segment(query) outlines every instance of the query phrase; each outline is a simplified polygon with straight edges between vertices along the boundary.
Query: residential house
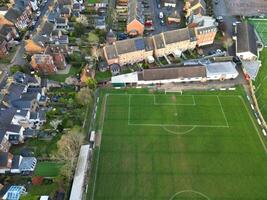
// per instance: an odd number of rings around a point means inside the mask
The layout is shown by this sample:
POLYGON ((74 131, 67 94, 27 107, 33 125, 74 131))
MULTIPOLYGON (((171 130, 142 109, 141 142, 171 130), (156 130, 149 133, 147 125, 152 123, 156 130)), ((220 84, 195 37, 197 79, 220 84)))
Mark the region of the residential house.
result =
POLYGON ((71 16, 71 9, 67 7, 62 7, 60 10, 60 17, 66 18, 70 18, 71 16))
POLYGON ((62 30, 68 30, 69 28, 68 19, 67 18, 59 17, 55 19, 56 30, 57 29, 62 30))
POLYGON ((61 69, 59 70, 65 69, 67 65, 65 57, 62 53, 58 52, 59 53, 52 53, 53 58, 55 66, 58 68, 56 69, 61 69))
POLYGON ((12 102, 13 107, 17 108, 15 109, 24 110, 35 111, 38 107, 38 102, 41 96, 41 94, 37 92, 35 93, 30 93, 26 92, 28 93, 23 93, 20 98, 13 101, 12 102))
POLYGON ((106 45, 104 48, 104 54, 107 61, 108 65, 115 64, 124 65, 130 63, 134 63, 139 62, 145 60, 148 56, 152 56, 153 55, 153 51, 151 49, 151 41, 146 40, 146 41, 142 38, 135 38, 131 39, 118 41, 111 45, 106 45))
POLYGON ((18 83, 22 84, 27 85, 27 89, 26 92, 28 91, 29 87, 34 86, 39 86, 40 84, 40 78, 39 78, 35 76, 31 76, 18 71, 14 75, 13 73, 12 81, 18 83))
POLYGON ((154 42, 155 50, 154 54, 158 57, 161 57, 166 55, 173 54, 181 55, 182 52, 187 50, 190 49, 194 49, 196 46, 196 39, 193 30, 186 28, 182 28, 184 29, 179 29, 171 31, 164 32, 158 35, 154 36, 153 40, 154 42))
POLYGON ((13 26, 4 25, 0 25, 0 36, 6 37, 5 38, 7 42, 9 42, 14 40, 15 39, 19 37, 19 35, 15 27, 13 26))
POLYGON ((8 135, 9 141, 12 144, 17 144, 22 143, 24 142, 24 138, 23 133, 25 129, 25 128, 19 125, 11 124, 9 124, 6 128, 6 134, 8 135))
POLYGON ((242 23, 237 24, 236 46, 236 54, 240 59, 245 60, 257 60, 258 54, 257 42, 257 38, 253 26, 246 22, 242 22, 242 23))
POLYGON ((52 39, 52 33, 56 28, 55 24, 54 24, 50 22, 46 21, 41 31, 41 35, 48 38, 50 42, 52 39))
POLYGON ((128 3, 128 9, 127 26, 127 31, 128 35, 136 36, 137 35, 143 35, 144 29, 144 20, 143 9, 140 1, 136 0, 129 0, 128 3))
POLYGON ((25 174, 27 175, 32 173, 35 169, 37 163, 37 159, 34 157, 24 157, 20 155, 15 155, 15 156, 10 153, 2 152, 0 152, 0 174, 12 173, 13 174, 21 174, 19 173, 25 174))
POLYGON ((8 136, 4 130, 0 129, 0 151, 3 152, 8 152, 11 146, 11 142, 10 144, 8 136))
POLYGON ((202 16, 206 14, 206 5, 205 0, 186 0, 185 3, 184 9, 185 13, 185 17, 187 18, 191 15, 195 15, 202 16))
POLYGON ((39 43, 34 41, 35 40, 26 40, 25 43, 26 43, 24 49, 25 47, 25 51, 29 54, 31 55, 36 54, 44 53, 45 49, 43 45, 39 43))
POLYGON ((5 15, 5 19, 11 22, 20 30, 27 28, 31 21, 32 11, 31 4, 29 0, 19 0, 21 1, 16 1, 15 5, 11 8, 8 11, 5 15))
POLYGON ((0 174, 6 174, 4 173, 9 172, 12 166, 13 155, 12 154, 8 152, 4 152, 0 151, 0 174))
POLYGON ((181 55, 182 52, 189 49, 194 49, 196 46, 196 38, 195 34, 193 30, 188 28, 183 28, 185 29, 181 29, 170 31, 164 32, 150 37, 140 38, 136 38, 119 41, 117 41, 112 44, 108 44, 103 48, 106 61, 110 65, 115 63, 120 65, 131 64, 145 60, 152 59, 154 55, 160 57, 171 54, 181 55))
POLYGON ((14 115, 13 119, 12 119, 11 123, 15 125, 20 125, 24 127, 25 128, 29 127, 29 125, 30 111, 28 110, 17 110, 15 114, 14 115))
POLYGON ((214 41, 217 33, 217 23, 214 18, 213 18, 209 16, 200 16, 194 15, 189 18, 189 22, 188 27, 194 29, 197 41, 197 46, 203 46, 213 44, 214 41))
POLYGON ((30 63, 34 70, 41 72, 43 74, 52 74, 56 72, 57 70, 56 65, 55 67, 54 61, 52 56, 47 54, 35 54, 31 57, 31 61, 30 63))
POLYGON ((8 53, 9 48, 8 47, 8 43, 6 39, 4 38, 6 37, 0 36, 0 58, 1 58, 5 57, 8 53))
POLYGON ((25 195, 26 193, 26 188, 23 186, 11 185, 7 185, 3 187, 0 190, 0 199, 7 200, 19 200, 21 196, 21 195, 25 195))

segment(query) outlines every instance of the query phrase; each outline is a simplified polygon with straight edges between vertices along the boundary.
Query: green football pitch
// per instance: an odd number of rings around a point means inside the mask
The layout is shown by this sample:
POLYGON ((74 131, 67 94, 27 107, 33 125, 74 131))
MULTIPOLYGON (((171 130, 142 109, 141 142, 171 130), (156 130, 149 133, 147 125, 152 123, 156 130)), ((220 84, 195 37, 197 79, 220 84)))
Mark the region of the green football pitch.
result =
POLYGON ((247 21, 249 21, 249 23, 253 25, 261 40, 264 46, 267 46, 267 21, 266 17, 265 19, 259 19, 259 18, 257 19, 251 18, 247 21))
POLYGON ((261 132, 258 128, 255 119, 242 94, 236 91, 231 92, 189 92, 182 94, 156 94, 145 92, 143 94, 115 93, 106 94, 102 102, 103 108, 102 113, 103 117, 101 144, 97 152, 95 167, 95 172, 90 185, 91 194, 89 199, 136 200, 155 200, 208 199, 212 200, 219 199, 235 200, 242 199, 250 200, 261 199, 267 199, 267 159, 265 142, 261 132))

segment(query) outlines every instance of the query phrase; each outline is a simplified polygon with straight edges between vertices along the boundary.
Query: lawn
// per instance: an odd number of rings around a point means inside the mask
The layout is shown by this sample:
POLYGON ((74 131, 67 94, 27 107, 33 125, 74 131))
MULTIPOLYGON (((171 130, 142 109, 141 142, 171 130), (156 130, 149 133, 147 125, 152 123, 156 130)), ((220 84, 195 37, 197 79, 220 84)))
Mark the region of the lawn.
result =
POLYGON ((261 39, 261 40, 266 47, 267 43, 267 19, 256 19, 252 18, 248 20, 250 24, 252 24, 259 35, 259 36, 261 39))
POLYGON ((91 177, 89 187, 90 194, 87 199, 163 199, 204 199, 226 199, 230 200, 243 199, 266 199, 266 190, 267 184, 266 180, 267 172, 266 164, 267 160, 265 141, 264 141, 249 107, 248 107, 243 89, 239 88, 235 91, 205 92, 184 92, 183 95, 173 94, 152 93, 144 90, 122 90, 110 91, 103 103, 104 120, 101 145, 93 171, 96 171, 95 177, 91 177))
POLYGON ((65 82, 65 80, 67 77, 75 75, 80 73, 81 67, 72 66, 70 69, 69 73, 67 74, 59 74, 49 75, 46 77, 50 80, 52 80, 60 82, 65 82))
POLYGON ((260 109, 264 118, 265 118, 265 122, 267 119, 267 109, 266 105, 267 99, 267 48, 264 48, 263 51, 260 52, 260 59, 262 63, 262 65, 259 71, 255 82, 254 83, 255 87, 256 95, 260 109))
POLYGON ((36 177, 37 176, 50 177, 55 177, 59 175, 60 170, 62 166, 62 164, 55 162, 38 162, 37 165, 35 172, 36 177))
POLYGON ((95 79, 98 81, 105 80, 109 80, 110 79, 112 75, 110 71, 109 70, 105 72, 96 71, 95 79))

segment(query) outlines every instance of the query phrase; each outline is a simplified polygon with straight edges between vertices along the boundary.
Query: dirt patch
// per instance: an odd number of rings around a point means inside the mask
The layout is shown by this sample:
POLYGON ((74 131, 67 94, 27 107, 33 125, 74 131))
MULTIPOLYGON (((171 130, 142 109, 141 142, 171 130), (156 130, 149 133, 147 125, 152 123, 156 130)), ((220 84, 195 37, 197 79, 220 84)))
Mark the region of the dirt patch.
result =
POLYGON ((174 95, 173 94, 171 98, 173 102, 176 102, 176 96, 174 95))
POLYGON ((96 133, 95 140, 95 144, 98 148, 100 146, 102 137, 102 133, 101 132, 97 132, 99 133, 96 133))

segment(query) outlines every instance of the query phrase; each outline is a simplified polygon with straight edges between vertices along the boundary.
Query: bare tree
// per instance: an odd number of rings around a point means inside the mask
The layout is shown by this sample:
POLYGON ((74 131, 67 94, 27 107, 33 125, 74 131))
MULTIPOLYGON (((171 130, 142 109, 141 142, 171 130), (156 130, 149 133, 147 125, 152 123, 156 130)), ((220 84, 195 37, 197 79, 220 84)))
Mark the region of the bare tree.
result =
POLYGON ((69 179, 73 176, 73 172, 75 168, 81 145, 83 144, 85 137, 79 127, 76 127, 72 129, 67 133, 61 136, 61 138, 57 143, 57 147, 58 149, 56 155, 55 153, 55 158, 64 164, 61 171, 61 175, 69 179))
POLYGON ((81 89, 76 95, 76 99, 78 103, 82 105, 86 105, 91 102, 93 101, 92 96, 92 90, 88 87, 83 87, 85 88, 81 88, 81 89))

